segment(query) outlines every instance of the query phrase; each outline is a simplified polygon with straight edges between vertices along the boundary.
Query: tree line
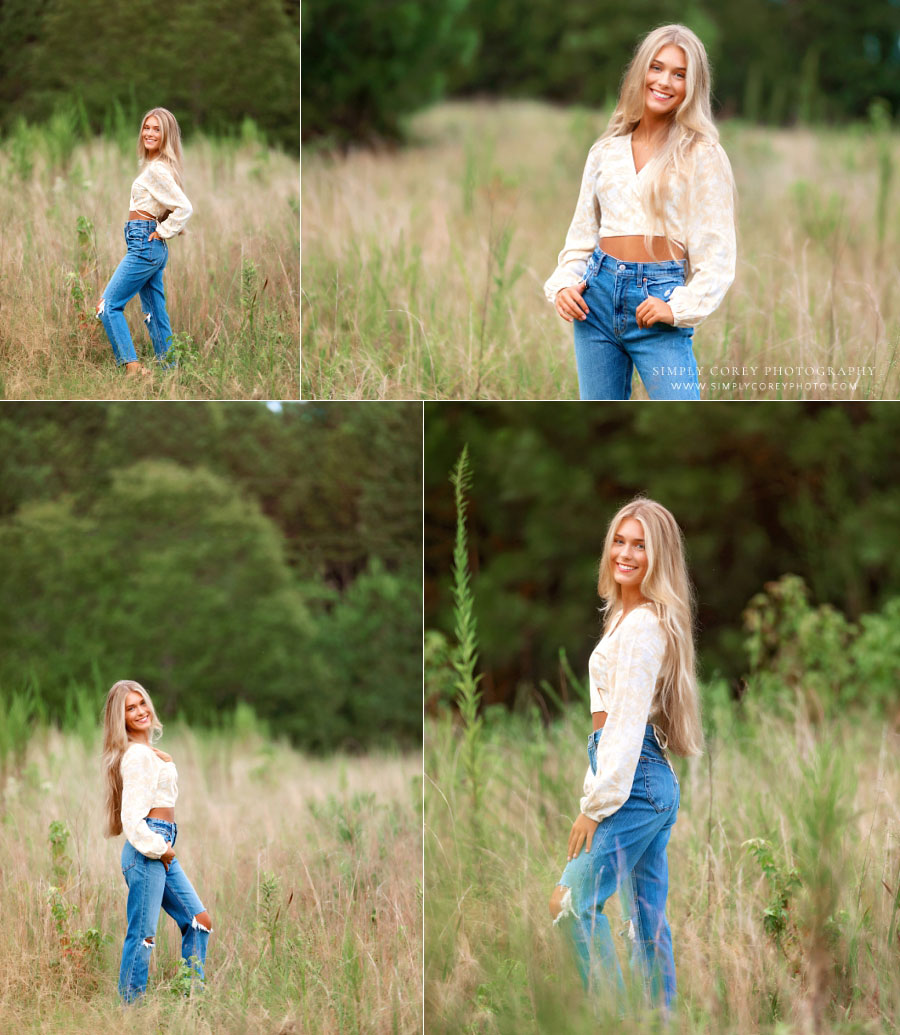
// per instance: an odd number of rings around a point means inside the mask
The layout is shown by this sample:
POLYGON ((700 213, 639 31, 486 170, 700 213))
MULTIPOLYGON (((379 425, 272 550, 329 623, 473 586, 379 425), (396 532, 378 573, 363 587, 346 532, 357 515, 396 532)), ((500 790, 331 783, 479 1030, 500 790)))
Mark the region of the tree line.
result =
POLYGON ((772 124, 865 118, 877 98, 896 114, 900 98, 900 6, 869 0, 853 5, 823 4, 810 0, 781 3, 759 0, 724 5, 701 0, 675 6, 662 0, 645 0, 625 6, 611 3, 563 5, 547 0, 394 0, 372 5, 360 0, 302 0, 303 139, 321 138, 333 143, 402 136, 406 115, 446 95, 541 98, 566 104, 610 108, 637 40, 658 24, 684 22, 703 39, 713 66, 716 113, 772 124))
POLYGON ((297 0, 258 0, 250 5, 233 0, 181 0, 168 4, 136 0, 3 0, 0 4, 0 130, 7 131, 17 119, 43 123, 59 108, 75 106, 94 132, 100 132, 115 116, 134 123, 144 111, 157 106, 168 107, 178 118, 184 132, 235 133, 247 116, 273 141, 295 151, 298 141, 299 40, 297 0))
POLYGON ((279 413, 258 404, 167 404, 163 408, 120 403, 4 404, 0 419, 0 694, 34 692, 52 716, 65 715, 67 695, 89 686, 100 704, 112 681, 133 677, 147 686, 165 716, 214 725, 244 700, 273 727, 309 749, 324 750, 347 744, 417 743, 421 736, 421 417, 416 405, 285 404, 279 413))
MULTIPOLYGON (((618 508, 638 493, 657 499, 672 511, 684 532, 690 571, 697 591, 701 674, 706 681, 722 677, 737 695, 748 672, 748 604, 788 573, 803 580, 810 595, 809 614, 817 607, 832 608, 804 620, 805 638, 813 649, 820 625, 833 631, 841 623, 827 619, 833 610, 851 624, 885 607, 888 627, 897 619, 891 601, 900 596, 900 557, 896 545, 900 514, 900 410, 892 403, 761 403, 622 407, 614 404, 426 404, 425 469, 425 626, 451 642, 454 636, 450 578, 455 511, 449 473, 467 443, 473 472, 468 507, 471 563, 485 703, 511 705, 546 682, 557 689, 569 678, 560 649, 580 680, 600 632, 596 577, 606 526, 618 508)), ((807 613, 795 592, 789 619, 807 613)), ((900 644, 900 628, 889 643, 900 644)))

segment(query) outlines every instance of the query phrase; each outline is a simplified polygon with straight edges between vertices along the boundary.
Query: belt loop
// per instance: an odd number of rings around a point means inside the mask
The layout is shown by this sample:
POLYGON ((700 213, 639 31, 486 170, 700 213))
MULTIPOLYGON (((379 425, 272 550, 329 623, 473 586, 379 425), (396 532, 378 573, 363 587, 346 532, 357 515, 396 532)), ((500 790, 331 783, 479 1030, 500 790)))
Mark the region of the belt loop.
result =
POLYGON ((639 262, 637 265, 636 279, 639 284, 643 282, 643 263, 639 262))

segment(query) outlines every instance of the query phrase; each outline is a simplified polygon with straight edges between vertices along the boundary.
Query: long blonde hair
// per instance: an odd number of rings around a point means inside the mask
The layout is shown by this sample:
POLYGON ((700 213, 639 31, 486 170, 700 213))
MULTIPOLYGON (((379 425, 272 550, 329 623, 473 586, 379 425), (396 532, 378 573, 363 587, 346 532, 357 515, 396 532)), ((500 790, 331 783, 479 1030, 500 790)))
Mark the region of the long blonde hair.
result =
POLYGON ((640 587, 642 595, 652 602, 666 638, 667 644, 661 674, 661 708, 665 721, 660 724, 668 738, 668 746, 679 755, 696 755, 702 753, 703 741, 698 690, 696 681, 693 630, 694 599, 686 564, 682 534, 672 514, 659 503, 639 496, 621 508, 612 519, 607 532, 599 568, 598 593, 604 600, 603 613, 607 626, 623 608, 621 588, 613 577, 610 554, 614 539, 623 520, 634 517, 642 526, 647 562, 647 570, 640 587))
POLYGON ((112 837, 122 833, 121 816, 122 780, 120 768, 122 757, 130 745, 125 722, 125 700, 129 692, 136 691, 142 694, 151 713, 150 740, 157 740, 162 734, 162 725, 159 721, 150 696, 141 684, 132 680, 119 680, 110 689, 106 702, 104 722, 104 738, 102 758, 102 770, 106 792, 105 811, 105 837, 112 837))
MULTIPOLYGON (((648 163, 640 187, 642 204, 645 212, 663 237, 668 237, 665 209, 670 197, 672 180, 686 184, 691 180, 698 144, 716 145, 719 134, 713 121, 710 102, 711 76, 709 61, 703 43, 693 31, 681 24, 668 24, 652 30, 639 43, 623 77, 617 105, 600 140, 632 133, 644 115, 646 77, 651 63, 664 46, 672 44, 682 48, 686 57, 686 90, 684 99, 670 118, 668 135, 662 147, 648 163)), ((726 160, 727 172, 734 194, 734 181, 730 166, 726 160)), ((647 233, 645 241, 650 248, 653 233, 647 233)))
POLYGON ((147 119, 154 115, 160 123, 160 143, 156 160, 165 161, 171 168, 179 187, 183 187, 183 160, 180 127, 174 115, 168 109, 157 107, 146 112, 142 119, 138 137, 137 152, 140 167, 146 162, 149 156, 143 141, 143 130, 147 119))

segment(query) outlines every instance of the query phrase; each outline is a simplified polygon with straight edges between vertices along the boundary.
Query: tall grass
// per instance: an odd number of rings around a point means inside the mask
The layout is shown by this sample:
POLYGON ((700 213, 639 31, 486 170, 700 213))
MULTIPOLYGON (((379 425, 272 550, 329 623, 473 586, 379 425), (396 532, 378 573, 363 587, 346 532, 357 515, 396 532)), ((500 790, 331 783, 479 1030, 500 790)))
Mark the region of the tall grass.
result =
MULTIPOLYGON (((675 760, 683 798, 669 849, 669 918, 673 931, 679 992, 671 1033, 773 1034, 894 1032, 900 1011, 897 928, 900 872, 900 737, 876 719, 856 717, 812 727, 804 718, 771 720, 762 713, 747 723, 718 708, 719 729, 710 734, 709 749, 715 754, 714 783, 705 759, 675 760)), ((588 717, 580 710, 546 728, 536 713, 492 718, 485 723, 483 835, 473 836, 452 720, 430 720, 426 728, 426 1030, 432 1035, 461 1032, 574 1035, 610 1029, 628 1035, 658 1030, 658 1018, 630 1014, 624 1021, 596 1016, 548 913, 548 897, 565 863, 565 843, 587 762, 583 747, 588 717)), ((625 968, 628 923, 615 900, 607 904, 625 968)))
MULTIPOLYGON (((606 127, 604 114, 531 103, 446 103, 413 119, 414 145, 404 150, 304 157, 303 200, 303 396, 325 398, 578 398, 571 331, 542 296, 542 284, 552 271, 572 215, 587 149, 606 127)), ((892 175, 900 146, 880 108, 874 110, 869 124, 843 128, 771 130, 730 122, 722 125, 722 139, 735 171, 738 195, 738 277, 721 308, 698 328, 694 340, 704 399, 807 398, 896 398, 900 384, 900 218, 890 204, 892 175)))
POLYGON ((110 347, 94 308, 125 250, 122 228, 127 218, 130 187, 136 174, 135 127, 112 120, 108 137, 88 138, 75 110, 60 112, 47 124, 37 128, 20 121, 0 145, 0 206, 5 214, 0 254, 0 396, 8 398, 125 398, 148 399, 291 398, 298 396, 299 170, 297 160, 267 146, 250 121, 234 139, 195 138, 185 146, 185 189, 195 209, 186 232, 170 242, 165 281, 178 370, 157 371, 137 298, 125 309, 138 354, 154 371, 152 378, 127 379, 115 366, 110 347))
POLYGON ((26 748, 6 771, 0 845, 0 1031, 30 1033, 153 1031, 231 1035, 322 1033, 409 1033, 421 1031, 421 756, 339 756, 316 760, 262 737, 246 713, 228 728, 213 732, 172 727, 162 742, 179 766, 178 841, 175 850, 213 919, 204 996, 185 1000, 177 928, 161 913, 146 1000, 126 1012, 119 1004, 116 985, 125 917, 126 888, 118 865, 122 839, 103 839, 97 734, 89 744, 79 733, 34 726, 26 748))

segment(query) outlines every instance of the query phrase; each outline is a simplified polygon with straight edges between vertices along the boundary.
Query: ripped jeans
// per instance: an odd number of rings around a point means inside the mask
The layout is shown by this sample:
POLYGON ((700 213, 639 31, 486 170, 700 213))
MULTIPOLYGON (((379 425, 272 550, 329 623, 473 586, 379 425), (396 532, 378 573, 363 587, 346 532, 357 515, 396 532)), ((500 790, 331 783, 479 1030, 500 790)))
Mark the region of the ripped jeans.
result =
MULTIPOLYGON (((589 854, 583 850, 567 865, 558 883, 569 890, 562 899, 562 909, 555 922, 570 938, 586 990, 613 983, 620 996, 625 990, 608 919, 603 908, 618 887, 624 915, 631 918, 627 933, 631 944, 631 970, 653 1005, 669 1007, 677 989, 670 928, 665 913, 668 885, 667 845, 680 803, 680 789, 676 775, 658 743, 652 724, 647 725, 630 795, 620 809, 602 821, 596 829, 589 854)), ((588 752, 591 768, 596 775, 596 747, 603 729, 589 735, 588 752)))
MULTIPOLYGON (((123 947, 118 986, 120 995, 128 1003, 142 996, 146 990, 150 957, 153 949, 160 908, 164 909, 175 921, 182 933, 181 956, 202 983, 209 933, 197 924, 196 915, 205 912, 205 908, 176 858, 171 861, 167 872, 161 860, 151 859, 139 852, 126 839, 121 856, 122 872, 128 886, 127 913, 127 930, 123 947)), ((162 834, 173 846, 177 836, 177 824, 151 817, 145 821, 153 832, 162 834)))
POLYGON ((139 294, 144 317, 158 362, 166 366, 164 362, 170 343, 172 332, 167 311, 163 279, 163 274, 168 258, 168 247, 165 241, 160 239, 149 240, 149 235, 158 228, 156 220, 133 220, 126 222, 124 229, 127 251, 103 293, 98 314, 111 344, 117 365, 137 361, 137 356, 123 310, 135 294, 139 294))

